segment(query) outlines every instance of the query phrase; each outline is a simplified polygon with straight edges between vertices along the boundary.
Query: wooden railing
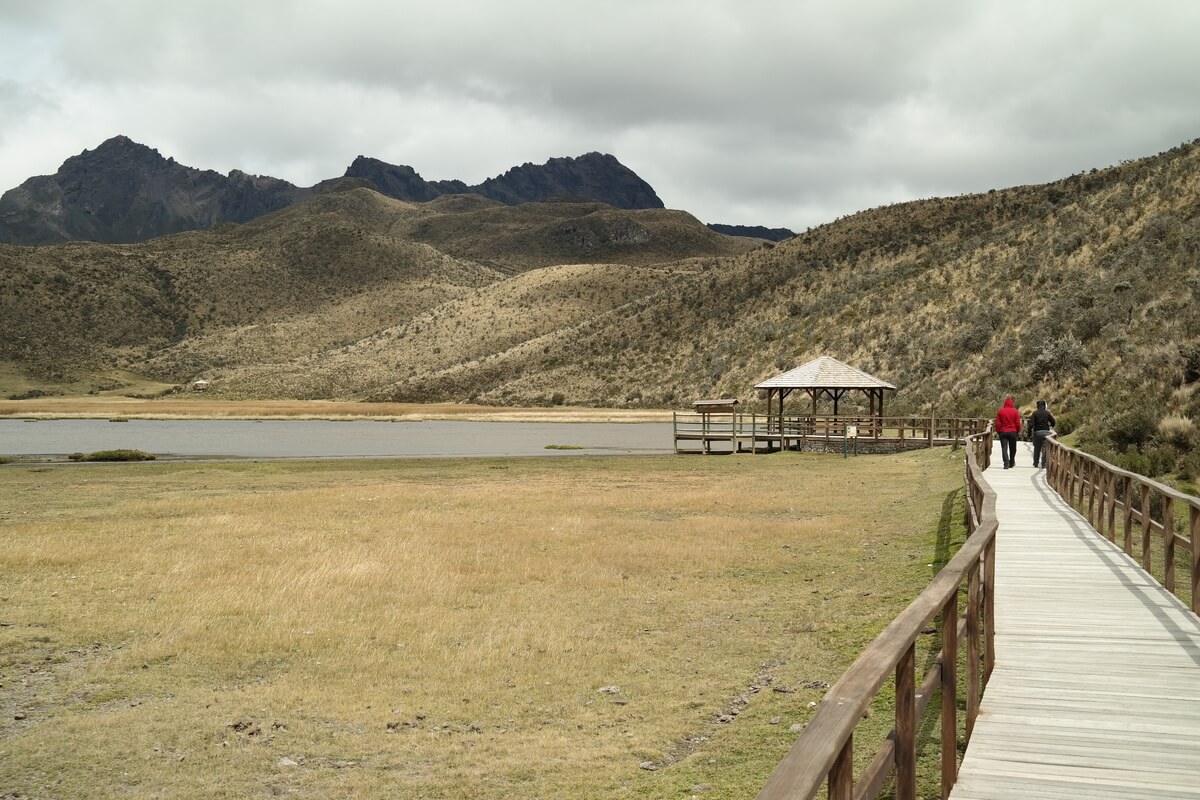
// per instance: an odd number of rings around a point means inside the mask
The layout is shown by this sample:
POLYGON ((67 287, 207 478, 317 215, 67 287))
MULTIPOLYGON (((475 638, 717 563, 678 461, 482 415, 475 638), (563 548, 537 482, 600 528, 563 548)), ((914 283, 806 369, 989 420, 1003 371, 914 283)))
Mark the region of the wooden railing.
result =
POLYGON ((1067 503, 1078 510, 1094 528, 1111 541, 1120 544, 1126 553, 1140 560, 1143 569, 1158 579, 1167 590, 1178 596, 1176 569, 1177 554, 1186 554, 1188 596, 1184 599, 1194 613, 1200 614, 1200 548, 1200 498, 1179 491, 1141 475, 1123 470, 1096 457, 1066 446, 1052 438, 1046 441, 1047 482, 1067 503), (1161 571, 1154 562, 1155 549, 1161 554, 1161 571), (1181 529, 1189 533, 1186 537, 1180 534, 1181 529))
MULTIPOLYGON (((866 440, 928 441, 960 440, 984 430, 988 420, 971 418, 899 417, 800 415, 782 417, 783 431, 789 435, 799 435, 811 438, 828 440, 844 438, 848 427, 854 427, 858 438, 866 440)), ((780 432, 780 417, 754 414, 748 415, 742 414, 742 425, 749 415, 750 424, 769 433, 780 432)))
POLYGON ((958 775, 958 704, 961 690, 965 703, 964 738, 970 740, 984 686, 994 663, 994 610, 993 599, 996 522, 995 495, 982 476, 990 460, 992 437, 990 429, 967 439, 965 465, 967 541, 920 595, 868 647, 826 695, 815 714, 759 794, 759 800, 810 800, 827 781, 829 800, 860 800, 877 796, 894 773, 894 795, 897 800, 911 800, 916 797, 917 731, 935 692, 940 689, 940 761, 942 796, 946 798, 958 775), (854 769, 855 729, 889 677, 894 677, 895 724, 860 775, 854 769), (942 643, 933 665, 918 685, 916 678, 916 641, 936 617, 942 643), (965 641, 965 687, 959 688, 959 641, 965 641), (965 582, 967 588, 966 609, 960 616, 959 593, 965 582))
POLYGON ((793 415, 783 416, 752 413, 716 413, 708 414, 676 412, 673 416, 673 427, 676 441, 686 440, 745 442, 753 446, 758 442, 783 444, 816 441, 827 443, 843 440, 851 429, 859 441, 935 444, 959 441, 985 430, 989 420, 976 418, 896 417, 875 417, 867 415, 793 415))

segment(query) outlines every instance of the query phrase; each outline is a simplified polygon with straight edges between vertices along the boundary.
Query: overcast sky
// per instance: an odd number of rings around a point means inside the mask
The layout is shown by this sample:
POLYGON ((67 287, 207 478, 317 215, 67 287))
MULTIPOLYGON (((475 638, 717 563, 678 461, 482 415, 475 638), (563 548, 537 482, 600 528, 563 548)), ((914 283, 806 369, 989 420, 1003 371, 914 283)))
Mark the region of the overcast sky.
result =
POLYGON ((0 0, 0 192, 34 175, 52 174, 65 159, 121 133, 191 167, 272 175, 304 186, 341 174, 359 153, 414 168, 426 178, 478 182, 519 164, 596 151, 611 153, 651 184, 668 207, 688 210, 703 221, 805 228, 866 208, 899 201, 1042 182, 1152 154, 1200 137, 1200 4, 1189 0, 842 0, 419 0, 213 0, 181 4, 159 0, 0 0))

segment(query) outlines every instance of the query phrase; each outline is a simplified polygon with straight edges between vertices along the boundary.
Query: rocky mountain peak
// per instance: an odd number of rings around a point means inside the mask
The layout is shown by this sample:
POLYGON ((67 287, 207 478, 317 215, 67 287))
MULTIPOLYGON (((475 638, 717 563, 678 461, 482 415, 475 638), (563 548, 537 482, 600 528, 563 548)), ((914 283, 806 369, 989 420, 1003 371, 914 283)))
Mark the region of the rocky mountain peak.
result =
POLYGON ((485 196, 511 205, 532 200, 580 200, 599 201, 621 208, 663 208, 664 204, 654 191, 652 187, 610 154, 591 152, 575 158, 567 157, 550 158, 544 165, 535 165, 529 162, 509 170, 500 176, 485 181, 474 189, 485 196))
POLYGON ((442 194, 434 185, 424 180, 412 167, 404 165, 392 165, 377 159, 358 155, 342 177, 353 178, 361 178, 369 181, 383 194, 403 201, 420 202, 431 200, 442 194))
POLYGON ((413 167, 389 164, 360 154, 341 177, 306 189, 283 180, 232 170, 227 176, 183 165, 121 134, 66 160, 55 175, 34 177, 0 196, 0 243, 43 244, 75 240, 131 242, 227 222, 243 222, 288 206, 311 195, 350 185, 367 185, 387 196, 409 202, 426 202, 447 194, 475 194, 510 205, 560 200, 602 202, 621 209, 660 208, 664 205, 649 185, 611 155, 592 152, 579 157, 552 158, 541 166, 527 163, 472 187, 459 180, 426 181, 413 167))

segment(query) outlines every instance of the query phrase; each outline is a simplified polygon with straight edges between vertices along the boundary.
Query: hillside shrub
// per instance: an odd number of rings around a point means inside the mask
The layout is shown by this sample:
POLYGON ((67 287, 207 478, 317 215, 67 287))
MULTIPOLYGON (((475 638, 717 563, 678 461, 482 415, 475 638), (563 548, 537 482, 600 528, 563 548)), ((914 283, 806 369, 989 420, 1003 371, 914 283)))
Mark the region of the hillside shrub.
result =
POLYGON ((991 342, 995 332, 992 325, 984 321, 978 321, 969 327, 962 329, 957 336, 955 343, 957 350, 964 353, 975 353, 983 351, 991 342))
POLYGON ((1124 453, 1117 456, 1114 463, 1119 467, 1127 471, 1146 476, 1149 476, 1150 470, 1150 462, 1147 456, 1139 452, 1134 451, 1132 452, 1124 453))
POLYGON ((1184 380, 1188 383, 1193 383, 1200 379, 1200 343, 1195 343, 1188 345, 1179 345, 1180 354, 1184 360, 1184 380))
POLYGON ((1052 377, 1062 378, 1081 375, 1087 367, 1090 359, 1082 342, 1071 333, 1050 340, 1033 357, 1031 365, 1034 380, 1041 380, 1052 377))
POLYGON ((1165 443, 1170 445, 1180 452, 1185 453, 1191 450, 1195 439, 1195 426, 1192 420, 1187 417, 1176 415, 1168 415, 1160 420, 1158 424, 1158 431, 1159 439, 1165 443))
POLYGON ((19 400, 34 399, 49 396, 49 393, 40 389, 31 389, 22 393, 8 395, 7 400, 19 400))
POLYGON ((1177 455, 1174 449, 1170 447, 1161 445, 1148 448, 1145 453, 1147 459, 1149 472, 1145 473, 1150 477, 1158 477, 1174 471, 1176 466, 1177 455))
POLYGON ((1147 411, 1136 409, 1121 413, 1108 419, 1105 426, 1107 437, 1117 449, 1123 451, 1131 447, 1141 450, 1143 446, 1158 431, 1156 422, 1147 411))
MULTIPOLYGON (((1181 481, 1190 483, 1200 477, 1200 450, 1193 450, 1180 458, 1176 468, 1177 476, 1181 481)), ((1193 491, 1192 489, 1185 487, 1185 491, 1193 491)))
POLYGON ((1078 423, 1075 416, 1071 414, 1063 414, 1059 415, 1055 415, 1055 429, 1059 435, 1066 435, 1071 433, 1077 429, 1078 423))
POLYGON ((122 462, 156 460, 154 455, 143 451, 131 449, 118 449, 114 450, 98 451, 86 454, 77 452, 69 455, 70 461, 83 462, 122 462))

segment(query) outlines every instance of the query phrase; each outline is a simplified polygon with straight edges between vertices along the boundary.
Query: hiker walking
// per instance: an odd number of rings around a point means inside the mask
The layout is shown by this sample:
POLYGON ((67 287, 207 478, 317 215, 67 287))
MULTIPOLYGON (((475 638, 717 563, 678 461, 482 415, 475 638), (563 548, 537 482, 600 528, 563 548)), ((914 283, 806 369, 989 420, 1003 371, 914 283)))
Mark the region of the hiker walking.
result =
POLYGON ((1046 438, 1055 434, 1054 427, 1057 421, 1047 407, 1046 400, 1037 400, 1036 408, 1029 418, 1028 427, 1029 435, 1033 445, 1033 464, 1034 468, 1045 467, 1045 458, 1042 453, 1046 438))
POLYGON ((1003 406, 996 413, 994 428, 1000 438, 1004 469, 1014 468, 1015 464, 1015 456, 1017 440, 1022 426, 1022 419, 1014 404, 1013 398, 1010 396, 1005 399, 1003 406))

